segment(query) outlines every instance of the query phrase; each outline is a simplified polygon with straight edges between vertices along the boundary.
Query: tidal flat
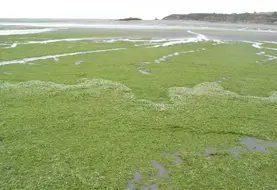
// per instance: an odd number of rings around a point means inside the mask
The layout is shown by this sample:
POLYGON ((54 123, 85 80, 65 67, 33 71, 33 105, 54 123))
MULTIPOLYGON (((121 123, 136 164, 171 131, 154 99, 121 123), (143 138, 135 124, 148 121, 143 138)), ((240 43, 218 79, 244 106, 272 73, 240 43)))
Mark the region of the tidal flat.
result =
POLYGON ((147 189, 191 189, 277 189, 277 30, 276 26, 254 25, 245 26, 197 22, 155 21, 123 22, 96 20, 12 20, 0 20, 0 171, 0 189, 120 189, 124 190, 147 189))

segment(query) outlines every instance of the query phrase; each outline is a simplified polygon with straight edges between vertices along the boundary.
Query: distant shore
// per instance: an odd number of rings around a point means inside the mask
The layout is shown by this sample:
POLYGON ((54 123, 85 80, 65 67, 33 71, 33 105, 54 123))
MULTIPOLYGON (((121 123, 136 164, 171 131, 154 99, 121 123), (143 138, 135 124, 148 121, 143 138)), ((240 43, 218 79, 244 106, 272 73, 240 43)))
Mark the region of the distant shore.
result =
POLYGON ((172 14, 163 18, 163 20, 177 20, 196 21, 217 22, 235 23, 260 24, 264 24, 277 25, 277 12, 267 12, 263 13, 247 13, 235 14, 237 13, 231 14, 227 14, 207 13, 202 13, 182 14, 172 14))
POLYGON ((141 18, 129 17, 130 18, 126 18, 115 20, 118 21, 138 21, 143 20, 141 18))

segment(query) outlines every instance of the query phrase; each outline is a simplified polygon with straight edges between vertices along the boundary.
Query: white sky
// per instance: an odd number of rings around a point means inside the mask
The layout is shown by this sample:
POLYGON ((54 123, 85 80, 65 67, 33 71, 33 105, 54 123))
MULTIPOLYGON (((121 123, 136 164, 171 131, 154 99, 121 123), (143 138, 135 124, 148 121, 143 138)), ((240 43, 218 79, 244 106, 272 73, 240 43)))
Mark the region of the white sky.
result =
POLYGON ((135 17, 139 17, 145 19, 153 19, 156 17, 161 18, 174 13, 197 13, 201 12, 210 13, 230 13, 253 12, 277 11, 277 0, 201 0, 128 0, 1 0, 0 18, 112 18, 135 17))

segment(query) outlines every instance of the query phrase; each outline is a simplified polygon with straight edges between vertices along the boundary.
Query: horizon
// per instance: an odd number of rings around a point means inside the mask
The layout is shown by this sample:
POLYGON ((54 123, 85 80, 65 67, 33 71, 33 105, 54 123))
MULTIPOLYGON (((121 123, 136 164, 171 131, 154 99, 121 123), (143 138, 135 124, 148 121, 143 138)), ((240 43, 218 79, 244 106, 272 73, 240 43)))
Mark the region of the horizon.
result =
MULTIPOLYGON (((7 17, 5 18, 0 18, 1 19, 66 19, 74 19, 79 20, 77 19, 87 20, 92 19, 99 20, 103 20, 120 19, 118 18, 92 18, 86 17, 82 18, 74 17, 30 17, 32 18, 24 17, 19 17, 15 18, 11 17, 7 17)), ((181 15, 198 14, 226 14, 230 15, 235 14, 254 14, 255 12, 243 12, 238 13, 236 12, 232 13, 228 13, 210 12, 192 12, 190 13, 174 13, 166 15, 160 18, 157 18, 160 20, 167 16, 172 15, 181 15)), ((270 11, 266 12, 257 12, 255 13, 260 14, 272 13, 277 12, 277 11, 270 11)), ((126 18, 142 18, 140 17, 135 17, 132 16, 128 17, 123 17, 126 18)), ((158 17, 154 17, 153 19, 141 19, 144 20, 152 20, 158 17)))
POLYGON ((201 0, 196 0, 189 2, 184 2, 181 0, 171 0, 170 3, 166 2, 161 2, 157 0, 150 1, 144 0, 139 1, 117 0, 119 1, 103 0, 100 2, 91 2, 88 0, 82 0, 65 2, 50 0, 46 1, 24 0, 6 0, 1 5, 6 8, 0 11, 0 18, 11 18, 20 19, 24 18, 35 19, 92 19, 116 19, 134 17, 142 18, 144 20, 151 20, 155 18, 160 19, 172 14, 214 13, 219 14, 227 14, 254 13, 273 12, 277 11, 277 8, 275 0, 245 0, 242 2, 239 0, 234 0, 230 2, 223 2, 219 0, 210 0, 209 2, 201 0))

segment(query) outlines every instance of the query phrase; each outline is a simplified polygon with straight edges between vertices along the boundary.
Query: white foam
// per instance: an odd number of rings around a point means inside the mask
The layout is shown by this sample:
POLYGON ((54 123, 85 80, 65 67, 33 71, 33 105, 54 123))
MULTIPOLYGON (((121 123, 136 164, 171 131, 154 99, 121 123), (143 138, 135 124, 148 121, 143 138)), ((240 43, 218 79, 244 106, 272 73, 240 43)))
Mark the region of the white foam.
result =
POLYGON ((218 39, 215 39, 211 41, 215 42, 212 44, 215 45, 223 44, 226 43, 218 39))
POLYGON ((252 43, 252 47, 259 49, 265 49, 277 51, 277 48, 273 48, 267 47, 262 46, 263 44, 259 42, 245 41, 241 41, 247 43, 252 43))
POLYGON ((184 39, 176 41, 177 40, 173 40, 162 44, 163 45, 157 45, 152 47, 165 47, 175 45, 187 43, 197 42, 197 39, 195 38, 187 38, 189 39, 184 39))
POLYGON ((193 50, 189 50, 191 51, 181 52, 174 52, 176 53, 169 54, 153 61, 156 63, 159 63, 166 60, 171 57, 180 55, 181 54, 191 53, 195 51, 193 50))
POLYGON ((266 43, 277 44, 277 42, 275 41, 263 41, 261 42, 266 43))
POLYGON ((73 64, 78 65, 79 65, 85 61, 80 60, 82 61, 77 61, 73 64))
POLYGON ((264 55, 266 53, 264 52, 259 52, 255 54, 259 55, 264 55))
POLYGON ((12 73, 7 72, 3 72, 4 75, 12 75, 12 73))
POLYGON ((23 64, 29 62, 40 60, 50 59, 54 59, 54 60, 60 57, 64 57, 69 56, 79 55, 93 53, 107 52, 110 51, 124 50, 127 48, 113 48, 115 49, 98 50, 89 51, 81 52, 68 53, 53 55, 40 56, 40 57, 25 58, 16 60, 5 61, 1 61, 0 64, 0 65, 17 64, 23 64))
POLYGON ((117 39, 113 39, 105 40, 102 42, 109 43, 114 43, 119 41, 130 42, 149 42, 150 40, 136 39, 121 38, 117 39))
MULTIPOLYGON (((195 50, 191 50, 183 52, 176 52, 162 57, 158 59, 154 60, 154 63, 159 63, 166 60, 171 57, 176 56, 183 54, 192 53, 196 51, 203 51, 207 50, 206 48, 202 48, 202 49, 195 50)), ((151 64, 151 62, 146 62, 149 64, 151 64)))
POLYGON ((277 59, 277 56, 267 55, 264 56, 268 57, 267 61, 266 59, 265 62, 271 61, 277 59))
MULTIPOLYGON (((277 59, 277 56, 270 55, 266 55, 265 52, 259 52, 255 54, 259 55, 264 56, 268 58, 265 60, 263 60, 263 62, 267 62, 277 59)), ((260 63, 260 61, 257 61, 257 63, 260 63)))
POLYGON ((31 34, 39 33, 48 32, 54 31, 55 29, 50 28, 47 28, 43 29, 30 29, 14 30, 0 30, 0 35, 16 35, 31 34))
POLYGON ((66 38, 62 39, 53 39, 49 40, 37 41, 29 41, 21 44, 45 44, 59 42, 64 42, 64 41, 68 42, 79 41, 84 41, 95 40, 98 38, 66 38))
MULTIPOLYGON (((270 48, 262 46, 263 44, 259 42, 245 41, 241 41, 247 43, 251 43, 252 45, 252 47, 259 49, 264 49, 275 50, 276 52, 277 48, 270 48)), ((264 53, 266 52, 257 52, 259 53, 255 53, 258 55, 268 57, 268 59, 262 61, 265 62, 271 61, 277 59, 277 56, 272 55, 268 55, 264 53)), ((260 63, 260 61, 255 61, 258 63, 260 63)))
POLYGON ((204 51, 207 49, 205 48, 201 48, 203 49, 195 50, 191 50, 183 52, 177 52, 160 57, 162 58, 157 59, 152 62, 142 62, 139 64, 138 71, 143 74, 152 74, 148 71, 144 70, 141 69, 141 65, 150 64, 156 63, 160 63, 167 60, 168 58, 181 55, 182 54, 192 53, 198 51, 204 51))
POLYGON ((255 42, 257 43, 252 44, 253 47, 258 49, 262 49, 262 45, 261 47, 262 43, 255 42))
POLYGON ((198 33, 190 31, 186 31, 189 33, 197 35, 197 40, 200 41, 208 41, 209 40, 205 35, 198 33))
POLYGON ((192 34, 197 36, 192 38, 178 39, 173 39, 167 40, 167 42, 153 46, 149 47, 150 48, 164 47, 176 45, 180 44, 191 43, 195 43, 203 41, 209 41, 209 40, 205 35, 198 33, 190 31, 186 31, 191 34, 192 34))
MULTIPOLYGON (((251 41, 242 40, 241 42, 248 43, 252 44, 252 47, 257 48, 256 45, 253 44, 258 44, 256 43, 260 44, 262 43, 251 41), (254 45, 254 46, 253 47, 253 45, 254 45)), ((260 48, 259 47, 259 49, 260 49, 260 48)))
MULTIPOLYGON (((91 41, 105 43, 113 43, 121 41, 126 42, 134 42, 132 43, 141 42, 145 42, 144 44, 136 45, 134 46, 144 46, 155 43, 167 41, 164 39, 151 39, 147 40, 143 39, 135 39, 121 38, 113 37, 113 39, 100 37, 92 37, 90 38, 69 38, 55 39, 36 41, 29 41, 17 43, 12 44, 9 48, 13 48, 17 47, 17 45, 36 44, 44 44, 62 42, 67 42, 86 41, 91 41)), ((5 45, 7 45, 6 43, 5 45)))
POLYGON ((242 30, 243 31, 248 29, 248 27, 243 27, 245 28, 241 28, 237 29, 240 31, 242 30))
POLYGON ((14 43, 10 46, 13 48, 15 48, 17 45, 17 43, 14 43))
POLYGON ((17 43, 12 44, 10 47, 7 48, 13 48, 17 47, 17 45, 35 44, 45 44, 52 43, 63 42, 67 42, 84 41, 88 41, 92 40, 91 41, 100 39, 102 38, 66 38, 62 39, 52 39, 48 40, 34 41, 29 41, 17 43))
POLYGON ((263 47, 265 49, 277 51, 277 48, 275 48, 263 47))
MULTIPOLYGON (((145 43, 143 44, 134 44, 135 47, 147 46, 150 44, 145 43)), ((150 47, 146 47, 148 48, 150 47)))
POLYGON ((151 74, 151 73, 145 70, 139 69, 138 71, 142 74, 146 75, 151 74))

